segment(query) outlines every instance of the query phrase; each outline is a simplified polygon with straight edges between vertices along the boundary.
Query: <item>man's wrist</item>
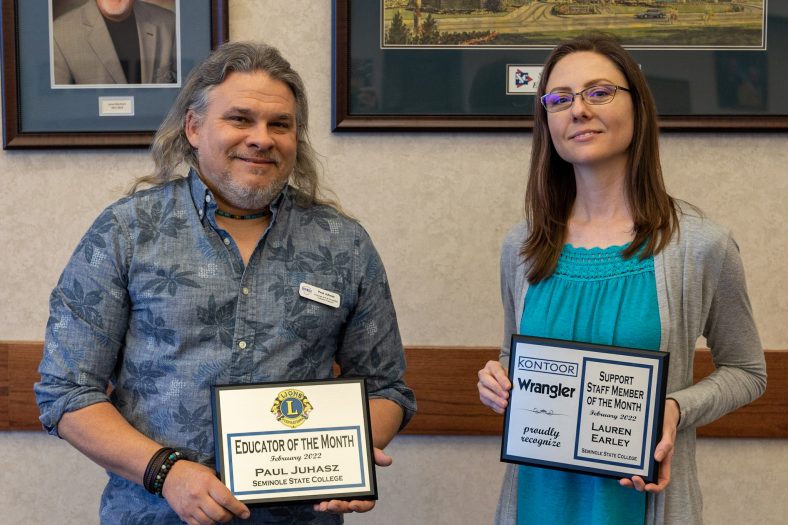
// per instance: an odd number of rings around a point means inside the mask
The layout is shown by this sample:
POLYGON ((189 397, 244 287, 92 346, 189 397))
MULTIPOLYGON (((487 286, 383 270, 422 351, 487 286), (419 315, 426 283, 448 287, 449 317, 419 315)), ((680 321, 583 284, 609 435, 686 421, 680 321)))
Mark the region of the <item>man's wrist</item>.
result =
POLYGON ((162 497, 163 486, 167 476, 175 463, 180 460, 185 458, 179 451, 167 447, 163 447, 156 452, 151 458, 146 468, 143 480, 143 487, 150 493, 162 497))

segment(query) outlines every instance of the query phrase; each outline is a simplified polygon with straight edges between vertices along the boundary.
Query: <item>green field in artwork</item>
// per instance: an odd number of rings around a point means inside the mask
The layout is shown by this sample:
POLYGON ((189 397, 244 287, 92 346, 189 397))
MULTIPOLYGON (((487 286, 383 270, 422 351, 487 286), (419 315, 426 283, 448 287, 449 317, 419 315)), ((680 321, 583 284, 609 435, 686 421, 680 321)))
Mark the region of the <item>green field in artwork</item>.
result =
POLYGON ((383 0, 383 46, 428 46, 471 47, 476 46, 551 47, 561 40, 589 31, 602 31, 616 35, 625 46, 692 48, 763 48, 766 30, 765 21, 766 0, 654 0, 650 1, 618 0, 383 0))

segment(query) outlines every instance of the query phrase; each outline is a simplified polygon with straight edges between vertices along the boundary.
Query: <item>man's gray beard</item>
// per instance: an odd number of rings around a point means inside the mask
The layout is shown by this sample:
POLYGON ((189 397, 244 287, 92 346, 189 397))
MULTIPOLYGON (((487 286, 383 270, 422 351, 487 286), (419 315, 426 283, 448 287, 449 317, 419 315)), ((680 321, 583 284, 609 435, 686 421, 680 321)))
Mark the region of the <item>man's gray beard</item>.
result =
POLYGON ((229 177, 224 179, 224 185, 221 190, 223 200, 234 207, 245 210, 259 210, 269 206, 272 201, 278 196, 287 183, 287 179, 274 181, 268 187, 260 187, 250 188, 237 183, 229 177))

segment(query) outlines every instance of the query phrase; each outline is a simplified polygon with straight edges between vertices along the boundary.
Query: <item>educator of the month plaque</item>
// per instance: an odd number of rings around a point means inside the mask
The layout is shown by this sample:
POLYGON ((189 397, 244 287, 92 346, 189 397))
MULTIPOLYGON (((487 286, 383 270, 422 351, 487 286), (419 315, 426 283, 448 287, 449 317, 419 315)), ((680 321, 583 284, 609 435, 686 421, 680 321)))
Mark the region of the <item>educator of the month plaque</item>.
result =
POLYGON ((642 477, 647 483, 657 482, 659 464, 654 460, 653 453, 661 436, 669 355, 663 352, 614 347, 551 339, 514 335, 512 339, 509 369, 512 390, 505 414, 501 461, 566 470, 616 478, 642 477))
POLYGON ((221 479, 237 499, 247 504, 265 504, 343 499, 377 499, 377 491, 365 381, 361 379, 333 380, 215 386, 212 391, 212 401, 217 469, 221 479))

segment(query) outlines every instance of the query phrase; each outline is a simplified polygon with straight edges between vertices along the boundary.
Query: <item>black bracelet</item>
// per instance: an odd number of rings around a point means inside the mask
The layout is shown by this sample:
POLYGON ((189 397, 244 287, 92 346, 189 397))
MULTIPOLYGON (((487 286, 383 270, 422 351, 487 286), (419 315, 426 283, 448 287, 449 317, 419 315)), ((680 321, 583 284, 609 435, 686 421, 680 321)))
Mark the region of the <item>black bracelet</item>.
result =
POLYGON ((160 497, 164 497, 162 495, 163 485, 166 478, 172 467, 175 463, 183 458, 181 453, 171 448, 171 453, 165 456, 164 461, 155 477, 154 476, 153 484, 154 494, 160 497))
POLYGON ((169 453, 171 449, 164 447, 155 452, 149 461, 143 477, 143 487, 149 492, 153 494, 152 482, 155 472, 157 472, 160 467, 162 458, 169 453))
POLYGON ((178 461, 184 458, 182 454, 174 449, 165 447, 156 452, 148 463, 143 479, 143 484, 145 489, 152 494, 162 497, 162 491, 164 482, 173 465, 178 461))

